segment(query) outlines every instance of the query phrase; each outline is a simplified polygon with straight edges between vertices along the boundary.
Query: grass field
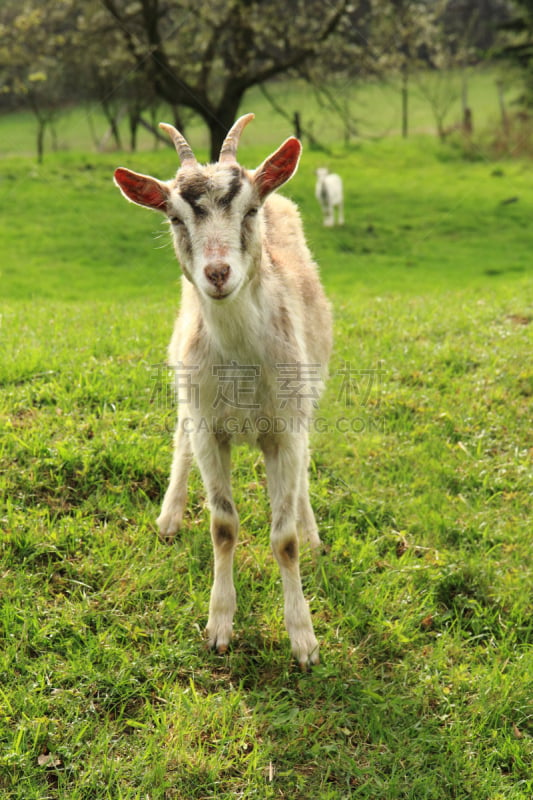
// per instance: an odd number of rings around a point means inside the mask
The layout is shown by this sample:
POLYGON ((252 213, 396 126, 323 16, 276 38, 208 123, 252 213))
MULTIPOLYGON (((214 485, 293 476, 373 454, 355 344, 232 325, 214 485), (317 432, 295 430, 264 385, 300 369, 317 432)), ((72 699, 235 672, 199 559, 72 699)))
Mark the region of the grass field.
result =
MULTIPOLYGON (((177 166, 171 151, 99 156, 81 151, 50 155, 39 169, 30 156, 11 156, 1 161, 0 363, 0 797, 12 800, 151 800, 243 798, 406 800, 529 800, 533 795, 533 610, 531 551, 531 441, 533 312, 531 164, 522 161, 465 162, 430 139, 389 140, 361 145, 333 163, 346 180, 347 224, 342 230, 324 229, 312 194, 314 169, 325 160, 316 152, 305 152, 298 175, 285 189, 300 205, 309 239, 335 310, 335 346, 330 379, 312 437, 311 495, 326 551, 315 559, 303 553, 302 570, 323 663, 305 676, 294 668, 284 627, 280 580, 268 546, 269 516, 263 465, 257 453, 239 449, 234 459, 234 487, 242 528, 236 561, 237 611, 234 646, 222 657, 206 652, 201 635, 207 618, 212 563, 204 495, 197 473, 193 473, 186 531, 170 548, 157 541, 154 522, 167 480, 175 410, 162 366, 178 301, 178 270, 160 217, 124 203, 110 181, 117 163, 168 178, 177 166)), ((283 130, 266 144, 244 134, 241 161, 252 167, 283 139, 283 130)))

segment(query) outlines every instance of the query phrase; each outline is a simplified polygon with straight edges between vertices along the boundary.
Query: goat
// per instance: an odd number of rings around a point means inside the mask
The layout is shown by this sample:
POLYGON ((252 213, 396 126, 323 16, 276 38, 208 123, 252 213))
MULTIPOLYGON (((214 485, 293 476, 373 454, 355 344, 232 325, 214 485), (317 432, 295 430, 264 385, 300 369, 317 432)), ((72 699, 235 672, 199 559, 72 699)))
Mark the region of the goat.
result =
POLYGON ((315 189, 315 195, 322 208, 324 219, 323 226, 332 227, 335 223, 335 208, 337 212, 337 224, 344 225, 343 190, 343 184, 340 176, 329 172, 328 168, 318 168, 316 171, 317 181, 315 189))
POLYGON ((308 437, 313 408, 325 378, 332 342, 330 309, 305 240, 299 213, 292 201, 272 193, 295 174, 302 144, 291 136, 254 171, 246 171, 235 160, 239 136, 254 114, 247 114, 238 119, 225 138, 217 163, 200 166, 184 136, 169 124, 159 125, 172 138, 182 164, 173 180, 165 182, 118 167, 114 180, 128 200, 166 214, 169 220, 175 251, 183 273, 181 306, 169 348, 169 363, 175 368, 177 388, 188 382, 187 397, 178 397, 178 415, 170 480, 157 521, 161 538, 171 541, 181 526, 186 500, 187 478, 194 454, 203 479, 211 515, 210 529, 214 552, 214 576, 206 631, 209 647, 225 653, 231 637, 236 602, 232 564, 240 525, 230 485, 230 452, 232 443, 246 441, 261 448, 264 454, 271 509, 271 546, 281 572, 284 595, 285 621, 294 655, 304 670, 319 661, 319 650, 300 579, 298 534, 314 548, 321 544, 309 499, 308 478, 308 437))

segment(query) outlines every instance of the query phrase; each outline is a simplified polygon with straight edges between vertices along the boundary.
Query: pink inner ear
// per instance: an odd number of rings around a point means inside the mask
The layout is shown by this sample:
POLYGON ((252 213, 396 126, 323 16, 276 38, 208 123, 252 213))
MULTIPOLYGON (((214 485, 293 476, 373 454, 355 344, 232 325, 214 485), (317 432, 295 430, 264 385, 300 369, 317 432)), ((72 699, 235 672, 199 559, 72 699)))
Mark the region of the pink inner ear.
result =
POLYGON ((114 174, 115 180, 123 192, 129 199, 138 204, 154 209, 165 211, 168 195, 164 187, 157 181, 150 177, 139 174, 123 168, 117 168, 114 174))
POLYGON ((255 181, 259 189, 260 196, 264 197, 290 179, 296 169, 301 151, 301 144, 297 139, 291 137, 269 158, 265 162, 260 168, 256 176, 255 181))

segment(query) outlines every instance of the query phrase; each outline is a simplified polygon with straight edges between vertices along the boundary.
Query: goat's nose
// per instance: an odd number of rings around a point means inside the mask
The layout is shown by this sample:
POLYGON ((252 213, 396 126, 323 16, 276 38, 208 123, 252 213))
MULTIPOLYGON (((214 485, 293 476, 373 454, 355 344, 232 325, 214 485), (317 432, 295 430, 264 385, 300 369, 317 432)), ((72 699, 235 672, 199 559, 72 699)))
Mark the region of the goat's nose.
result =
POLYGON ((230 273, 230 265, 225 263, 215 262, 207 265, 204 270, 205 275, 207 279, 217 290, 221 290, 224 285, 227 281, 230 273))

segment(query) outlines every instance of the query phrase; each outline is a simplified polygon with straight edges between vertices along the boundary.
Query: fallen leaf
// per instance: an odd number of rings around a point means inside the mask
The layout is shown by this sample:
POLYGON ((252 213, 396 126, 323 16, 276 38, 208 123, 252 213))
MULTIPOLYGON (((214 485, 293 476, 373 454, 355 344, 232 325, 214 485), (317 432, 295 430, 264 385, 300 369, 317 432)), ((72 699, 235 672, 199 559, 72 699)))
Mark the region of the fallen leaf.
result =
POLYGON ((432 614, 428 614, 427 616, 423 618, 420 624, 422 629, 427 631, 432 629, 434 620, 432 614))
POLYGON ((61 759, 55 756, 51 753, 47 753, 39 755, 38 760, 38 766, 45 767, 51 769, 61 766, 61 759))

